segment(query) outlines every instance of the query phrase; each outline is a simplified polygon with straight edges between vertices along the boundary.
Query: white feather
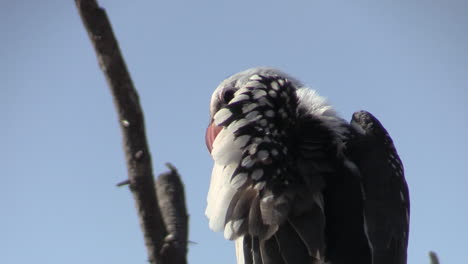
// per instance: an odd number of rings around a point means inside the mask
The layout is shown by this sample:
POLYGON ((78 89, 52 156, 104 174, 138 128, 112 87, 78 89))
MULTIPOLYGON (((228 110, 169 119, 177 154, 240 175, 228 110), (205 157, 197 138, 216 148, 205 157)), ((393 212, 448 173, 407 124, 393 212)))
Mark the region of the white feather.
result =
POLYGON ((213 167, 212 172, 211 178, 210 185, 207 198, 207 206, 205 214, 208 216, 213 214, 212 213, 214 204, 209 201, 214 201, 216 196, 218 192, 221 188, 222 184, 220 177, 217 175, 221 175, 223 167, 215 164, 213 167))
POLYGON ((217 231, 222 231, 225 225, 227 211, 233 197, 238 190, 232 186, 230 182, 230 179, 237 165, 233 163, 226 166, 222 166, 222 170, 216 167, 221 166, 215 163, 215 164, 213 171, 212 180, 210 184, 210 188, 207 202, 208 202, 207 208, 205 213, 209 219, 209 226, 212 230, 217 231))
POLYGON ((244 94, 239 94, 241 95, 236 95, 229 103, 231 104, 242 101, 248 100, 250 97, 248 95, 244 94))
POLYGON ((235 240, 236 256, 237 260, 237 264, 245 264, 244 257, 244 249, 243 245, 244 241, 244 236, 241 236, 235 240))
POLYGON ((224 186, 220 191, 218 196, 215 202, 214 201, 214 206, 210 215, 208 215, 209 221, 209 226, 213 231, 218 232, 223 230, 225 226, 227 210, 230 203, 233 197, 236 192, 236 190, 228 186, 224 186))
POLYGON ((233 228, 232 227, 232 221, 228 221, 226 224, 224 231, 224 238, 228 240, 232 240, 234 232, 233 228))
POLYGON ((244 118, 241 119, 237 120, 236 120, 231 123, 227 128, 229 130, 233 132, 234 132, 243 127, 249 124, 251 121, 244 118))
POLYGON ((223 108, 217 112, 214 117, 214 123, 217 125, 219 125, 224 122, 229 118, 232 116, 232 112, 228 109, 227 108, 223 108))
POLYGON ((236 234, 239 232, 240 228, 245 220, 243 219, 240 219, 236 220, 232 220, 227 222, 224 231, 224 235, 225 239, 230 240, 236 239, 237 238, 236 234))
POLYGON ((227 128, 223 128, 216 137, 213 143, 213 148, 211 153, 214 161, 220 165, 227 165, 233 162, 238 162, 241 156, 240 147, 239 148, 234 140, 235 138, 233 134, 227 128))
POLYGON ((247 180, 247 173, 239 173, 233 177, 231 181, 232 186, 237 189, 238 189, 244 185, 247 180))
POLYGON ((248 141, 251 137, 247 135, 243 135, 238 137, 235 139, 235 142, 239 148, 245 147, 248 141))
POLYGON ((297 89, 296 93, 299 99, 299 107, 304 108, 308 114, 316 116, 329 116, 336 117, 337 115, 336 111, 332 107, 332 106, 328 104, 325 98, 319 95, 316 91, 306 87, 301 88, 297 89))

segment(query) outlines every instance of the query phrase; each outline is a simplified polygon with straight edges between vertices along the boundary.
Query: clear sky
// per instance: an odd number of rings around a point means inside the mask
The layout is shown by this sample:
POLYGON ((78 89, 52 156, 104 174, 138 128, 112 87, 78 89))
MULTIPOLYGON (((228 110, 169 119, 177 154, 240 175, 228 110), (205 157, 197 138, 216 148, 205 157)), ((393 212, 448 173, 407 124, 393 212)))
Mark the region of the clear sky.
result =
MULTIPOLYGON (((204 212, 212 162, 205 147, 204 134, 208 119, 208 106, 211 93, 220 81, 231 74, 250 67, 264 65, 278 67, 315 88, 332 103, 343 117, 350 119, 353 111, 365 109, 375 114, 389 130, 404 163, 411 196, 411 224, 409 254, 409 264, 428 263, 427 252, 432 249, 438 252, 443 264, 468 262, 468 161, 466 152, 468 148, 468 2, 464 0, 433 1, 309 0, 298 1, 258 0, 253 1, 191 0, 159 1, 151 0, 101 0, 100 4, 106 8, 141 99, 156 175, 164 170, 163 163, 170 161, 179 169, 186 186, 190 219, 190 244, 189 263, 235 263, 234 244, 208 229, 204 212)), ((0 159, 1 175, 0 208, 0 263, 146 263, 146 253, 131 194, 127 188, 118 188, 114 185, 127 177, 116 114, 107 85, 97 63, 93 49, 72 0, 13 1, 1 0, 0 5, 0 123, 0 159)))

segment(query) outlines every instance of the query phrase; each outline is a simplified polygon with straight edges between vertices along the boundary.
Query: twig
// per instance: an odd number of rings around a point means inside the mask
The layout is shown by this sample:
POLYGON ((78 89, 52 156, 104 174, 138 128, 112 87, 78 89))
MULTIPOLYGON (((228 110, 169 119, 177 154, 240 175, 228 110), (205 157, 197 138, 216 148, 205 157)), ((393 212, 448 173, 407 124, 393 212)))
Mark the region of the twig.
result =
POLYGON ((127 185, 128 185, 130 184, 130 180, 126 179, 127 180, 124 180, 116 184, 117 187, 121 187, 127 185))
POLYGON ((95 0, 75 0, 78 9, 82 20, 95 49, 100 66, 110 87, 118 113, 122 132, 130 185, 135 201, 148 253, 150 263, 162 264, 161 252, 166 232, 158 205, 152 170, 151 159, 147 144, 145 133, 144 121, 137 93, 134 87, 119 48, 118 43, 114 35, 105 10, 99 7, 95 0))
POLYGON ((186 260, 188 233, 188 217, 185 202, 184 187, 179 175, 175 167, 168 163, 165 165, 171 170, 158 176, 156 183, 156 188, 159 199, 159 205, 168 234, 165 239, 165 243, 161 252, 165 263, 174 263, 185 264, 186 260))

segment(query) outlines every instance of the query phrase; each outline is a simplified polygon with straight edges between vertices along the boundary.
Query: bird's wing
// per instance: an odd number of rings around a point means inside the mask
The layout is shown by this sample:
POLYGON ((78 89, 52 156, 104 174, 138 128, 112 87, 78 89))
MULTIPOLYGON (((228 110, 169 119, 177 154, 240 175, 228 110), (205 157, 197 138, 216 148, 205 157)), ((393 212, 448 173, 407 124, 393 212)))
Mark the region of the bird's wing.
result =
POLYGON ((356 132, 355 136, 349 143, 348 150, 351 158, 359 168, 364 199, 364 214, 366 233, 372 252, 372 264, 406 264, 408 239, 410 206, 408 187, 404 177, 404 171, 403 166, 390 136, 380 122, 371 113, 360 111, 353 114, 351 125, 356 132))

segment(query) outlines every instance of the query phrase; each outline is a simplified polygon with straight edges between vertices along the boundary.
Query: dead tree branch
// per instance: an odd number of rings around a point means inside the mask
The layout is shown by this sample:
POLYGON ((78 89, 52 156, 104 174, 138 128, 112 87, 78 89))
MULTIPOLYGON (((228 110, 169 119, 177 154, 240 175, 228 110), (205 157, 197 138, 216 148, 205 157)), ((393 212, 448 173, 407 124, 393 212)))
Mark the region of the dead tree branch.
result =
POLYGON ((104 74, 110 87, 118 114, 119 121, 123 136, 123 142, 129 178, 118 185, 129 185, 134 197, 147 250, 150 263, 167 264, 186 264, 187 218, 182 183, 176 171, 172 167, 168 177, 162 177, 160 185, 164 186, 162 191, 156 192, 152 169, 151 157, 147 143, 145 132, 144 118, 140 105, 138 95, 134 87, 109 21, 104 9, 98 6, 96 0, 74 0, 94 48, 99 62, 100 67, 104 74), (158 205, 157 193, 161 196, 163 213, 158 205), (169 257, 176 253, 179 255, 177 259, 169 257), (166 229, 163 221, 169 222, 166 229), (175 225, 170 225, 172 220, 175 225), (161 213, 170 215, 161 215, 161 213))

